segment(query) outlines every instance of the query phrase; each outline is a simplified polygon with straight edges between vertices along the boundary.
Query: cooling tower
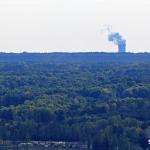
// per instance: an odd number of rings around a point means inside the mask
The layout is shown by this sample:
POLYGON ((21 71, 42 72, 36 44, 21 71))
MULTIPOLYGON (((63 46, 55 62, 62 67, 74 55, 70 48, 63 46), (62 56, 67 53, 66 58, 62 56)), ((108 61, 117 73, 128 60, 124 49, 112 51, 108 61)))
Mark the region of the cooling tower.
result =
POLYGON ((118 43, 118 52, 121 53, 125 53, 126 51, 126 41, 124 40, 118 43))

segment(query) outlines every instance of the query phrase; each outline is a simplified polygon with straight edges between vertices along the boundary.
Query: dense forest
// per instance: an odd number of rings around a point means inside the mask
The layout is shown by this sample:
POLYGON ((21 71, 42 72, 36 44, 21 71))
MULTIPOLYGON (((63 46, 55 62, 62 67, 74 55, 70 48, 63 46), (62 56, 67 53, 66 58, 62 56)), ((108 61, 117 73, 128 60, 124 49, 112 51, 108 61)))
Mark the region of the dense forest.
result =
MULTIPOLYGON (((88 143, 89 147, 92 147, 93 150, 146 150, 148 147, 148 140, 150 137, 150 54, 122 54, 123 61, 120 59, 116 59, 120 54, 111 54, 103 60, 96 60, 96 56, 86 56, 82 59, 82 55, 74 60, 70 59, 66 59, 63 64, 61 61, 54 62, 51 60, 44 61, 44 56, 41 56, 39 60, 36 56, 30 58, 30 60, 21 59, 19 54, 1 54, 0 57, 3 55, 10 55, 5 61, 1 59, 0 64, 0 140, 23 141, 35 140, 46 141, 76 141, 88 143), (142 55, 141 58, 137 55, 142 55)), ((58 58, 62 58, 61 54, 58 58)), ((97 56, 97 58, 102 57, 103 56, 97 56)))

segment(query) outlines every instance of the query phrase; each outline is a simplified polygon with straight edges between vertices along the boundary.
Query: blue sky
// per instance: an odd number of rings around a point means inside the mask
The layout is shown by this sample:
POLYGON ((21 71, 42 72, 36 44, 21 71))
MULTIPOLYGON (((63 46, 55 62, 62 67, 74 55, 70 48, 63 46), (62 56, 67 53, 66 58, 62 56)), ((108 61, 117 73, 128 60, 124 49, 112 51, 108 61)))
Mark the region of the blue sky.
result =
POLYGON ((0 50, 7 52, 19 52, 23 51, 36 52, 43 52, 64 51, 71 52, 84 51, 82 52, 90 51, 94 51, 117 52, 117 47, 112 43, 107 41, 107 32, 105 32, 106 26, 111 26, 113 32, 119 32, 127 41, 127 50, 131 52, 150 52, 150 16, 149 18, 150 10, 150 0, 0 0, 0 50))

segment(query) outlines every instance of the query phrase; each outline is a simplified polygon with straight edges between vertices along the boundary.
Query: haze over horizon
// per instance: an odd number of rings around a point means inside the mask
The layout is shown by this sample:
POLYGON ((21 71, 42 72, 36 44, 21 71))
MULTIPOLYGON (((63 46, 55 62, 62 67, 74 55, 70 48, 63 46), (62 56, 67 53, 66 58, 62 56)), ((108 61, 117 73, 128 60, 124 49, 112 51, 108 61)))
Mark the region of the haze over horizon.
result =
POLYGON ((89 51, 93 52, 97 51, 110 52, 117 52, 117 46, 107 40, 107 34, 103 31, 104 27, 108 25, 112 26, 112 32, 119 32, 127 41, 127 52, 150 52, 150 33, 149 35, 150 20, 147 15, 150 14, 150 1, 148 0, 105 0, 0 0, 0 17, 1 21, 0 28, 0 52, 21 52, 25 51, 32 52, 85 52, 89 51))

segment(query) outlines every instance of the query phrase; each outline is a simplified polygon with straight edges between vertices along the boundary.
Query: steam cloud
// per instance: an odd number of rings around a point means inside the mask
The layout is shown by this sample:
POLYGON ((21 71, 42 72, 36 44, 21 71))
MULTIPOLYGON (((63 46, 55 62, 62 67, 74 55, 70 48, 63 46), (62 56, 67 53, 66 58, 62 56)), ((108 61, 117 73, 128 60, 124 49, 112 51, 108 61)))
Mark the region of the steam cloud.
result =
POLYGON ((124 44, 126 43, 126 40, 122 38, 122 36, 118 33, 110 33, 108 36, 108 40, 111 42, 113 42, 117 45, 124 44))
POLYGON ((122 38, 122 37, 119 33, 115 32, 115 33, 110 32, 108 36, 108 40, 111 42, 114 42, 118 47, 118 52, 121 53, 125 53, 126 51, 126 40, 122 38))

